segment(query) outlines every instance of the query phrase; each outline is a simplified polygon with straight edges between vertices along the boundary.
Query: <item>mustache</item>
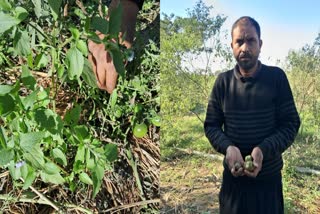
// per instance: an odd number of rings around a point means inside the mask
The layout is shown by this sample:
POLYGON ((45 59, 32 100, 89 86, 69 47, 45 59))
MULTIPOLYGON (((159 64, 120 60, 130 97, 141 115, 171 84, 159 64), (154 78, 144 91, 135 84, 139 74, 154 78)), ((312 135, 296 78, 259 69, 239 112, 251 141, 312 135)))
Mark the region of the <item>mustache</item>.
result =
POLYGON ((241 54, 240 52, 239 58, 252 58, 252 55, 250 53, 246 52, 242 52, 241 54))

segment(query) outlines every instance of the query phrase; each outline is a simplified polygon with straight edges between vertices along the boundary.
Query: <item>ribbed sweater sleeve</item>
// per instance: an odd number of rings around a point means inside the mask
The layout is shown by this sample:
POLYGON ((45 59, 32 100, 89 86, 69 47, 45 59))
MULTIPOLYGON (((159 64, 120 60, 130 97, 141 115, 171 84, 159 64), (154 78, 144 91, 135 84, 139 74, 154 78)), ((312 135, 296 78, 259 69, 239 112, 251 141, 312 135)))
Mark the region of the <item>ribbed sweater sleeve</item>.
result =
POLYGON ((277 127, 275 132, 269 136, 264 139, 258 146, 262 151, 265 159, 269 159, 278 156, 282 153, 292 144, 300 126, 300 119, 295 106, 294 100, 290 86, 286 75, 283 71, 279 69, 279 76, 277 84, 277 91, 278 95, 276 99, 276 115, 277 127))
POLYGON ((229 138, 225 135, 222 129, 222 126, 224 122, 224 116, 221 103, 221 96, 224 96, 222 88, 223 82, 223 80, 220 74, 217 78, 210 96, 207 108, 206 118, 204 124, 205 133, 211 144, 216 151, 225 155, 226 154, 226 150, 228 146, 233 145, 229 138))

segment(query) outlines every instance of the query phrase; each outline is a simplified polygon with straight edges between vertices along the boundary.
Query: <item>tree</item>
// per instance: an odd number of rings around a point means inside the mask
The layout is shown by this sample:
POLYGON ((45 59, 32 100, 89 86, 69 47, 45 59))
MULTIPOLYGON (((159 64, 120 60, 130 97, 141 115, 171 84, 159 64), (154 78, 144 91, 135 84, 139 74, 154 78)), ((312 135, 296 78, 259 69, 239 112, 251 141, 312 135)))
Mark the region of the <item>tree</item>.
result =
POLYGON ((295 99, 298 111, 302 120, 302 125, 300 129, 300 133, 306 132, 305 134, 312 132, 319 132, 320 128, 319 124, 320 124, 320 80, 320 33, 312 45, 306 45, 299 50, 295 51, 290 51, 287 57, 287 68, 288 74, 295 99))
POLYGON ((187 10, 187 17, 180 17, 173 14, 169 15, 164 14, 164 18, 160 21, 161 53, 161 110, 165 126, 162 126, 161 131, 164 137, 164 141, 166 136, 176 133, 172 128, 176 117, 192 113, 196 115, 202 123, 204 114, 200 113, 204 111, 213 83, 215 74, 211 68, 216 60, 222 60, 226 62, 230 62, 232 58, 230 50, 222 44, 220 38, 222 34, 221 29, 226 17, 218 14, 214 16, 211 14, 213 7, 205 5, 203 1, 199 0, 196 4, 193 9, 187 10), (200 56, 205 59, 203 64, 199 67, 200 56), (166 132, 172 129, 172 132, 166 132))

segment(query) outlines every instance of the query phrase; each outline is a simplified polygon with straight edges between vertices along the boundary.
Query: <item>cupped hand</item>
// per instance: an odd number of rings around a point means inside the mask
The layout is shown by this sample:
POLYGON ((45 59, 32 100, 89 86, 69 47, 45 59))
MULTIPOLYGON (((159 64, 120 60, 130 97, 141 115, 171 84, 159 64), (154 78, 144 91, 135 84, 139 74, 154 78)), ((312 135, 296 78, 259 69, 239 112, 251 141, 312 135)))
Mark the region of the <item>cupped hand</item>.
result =
POLYGON ((244 174, 250 177, 256 177, 261 170, 262 166, 263 158, 263 154, 260 148, 259 147, 255 147, 252 152, 251 155, 253 159, 254 170, 251 172, 247 170, 244 170, 244 174))
POLYGON ((236 146, 229 146, 226 151, 226 156, 225 160, 233 176, 238 177, 238 176, 242 176, 244 171, 243 166, 244 162, 240 151, 236 146), (241 164, 240 165, 240 168, 237 169, 236 164, 237 163, 241 164))

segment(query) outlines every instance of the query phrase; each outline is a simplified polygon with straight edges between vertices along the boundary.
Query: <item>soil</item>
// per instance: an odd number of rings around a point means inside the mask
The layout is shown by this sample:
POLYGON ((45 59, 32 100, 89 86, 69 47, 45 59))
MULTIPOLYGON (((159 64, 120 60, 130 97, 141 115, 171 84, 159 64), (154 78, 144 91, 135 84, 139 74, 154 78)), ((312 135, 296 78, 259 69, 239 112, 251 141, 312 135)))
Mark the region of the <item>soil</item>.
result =
POLYGON ((196 158, 189 156, 184 158, 161 162, 160 179, 161 209, 161 213, 171 214, 176 213, 192 213, 209 214, 219 213, 218 196, 221 184, 223 167, 220 161, 205 160, 205 158, 196 158))

